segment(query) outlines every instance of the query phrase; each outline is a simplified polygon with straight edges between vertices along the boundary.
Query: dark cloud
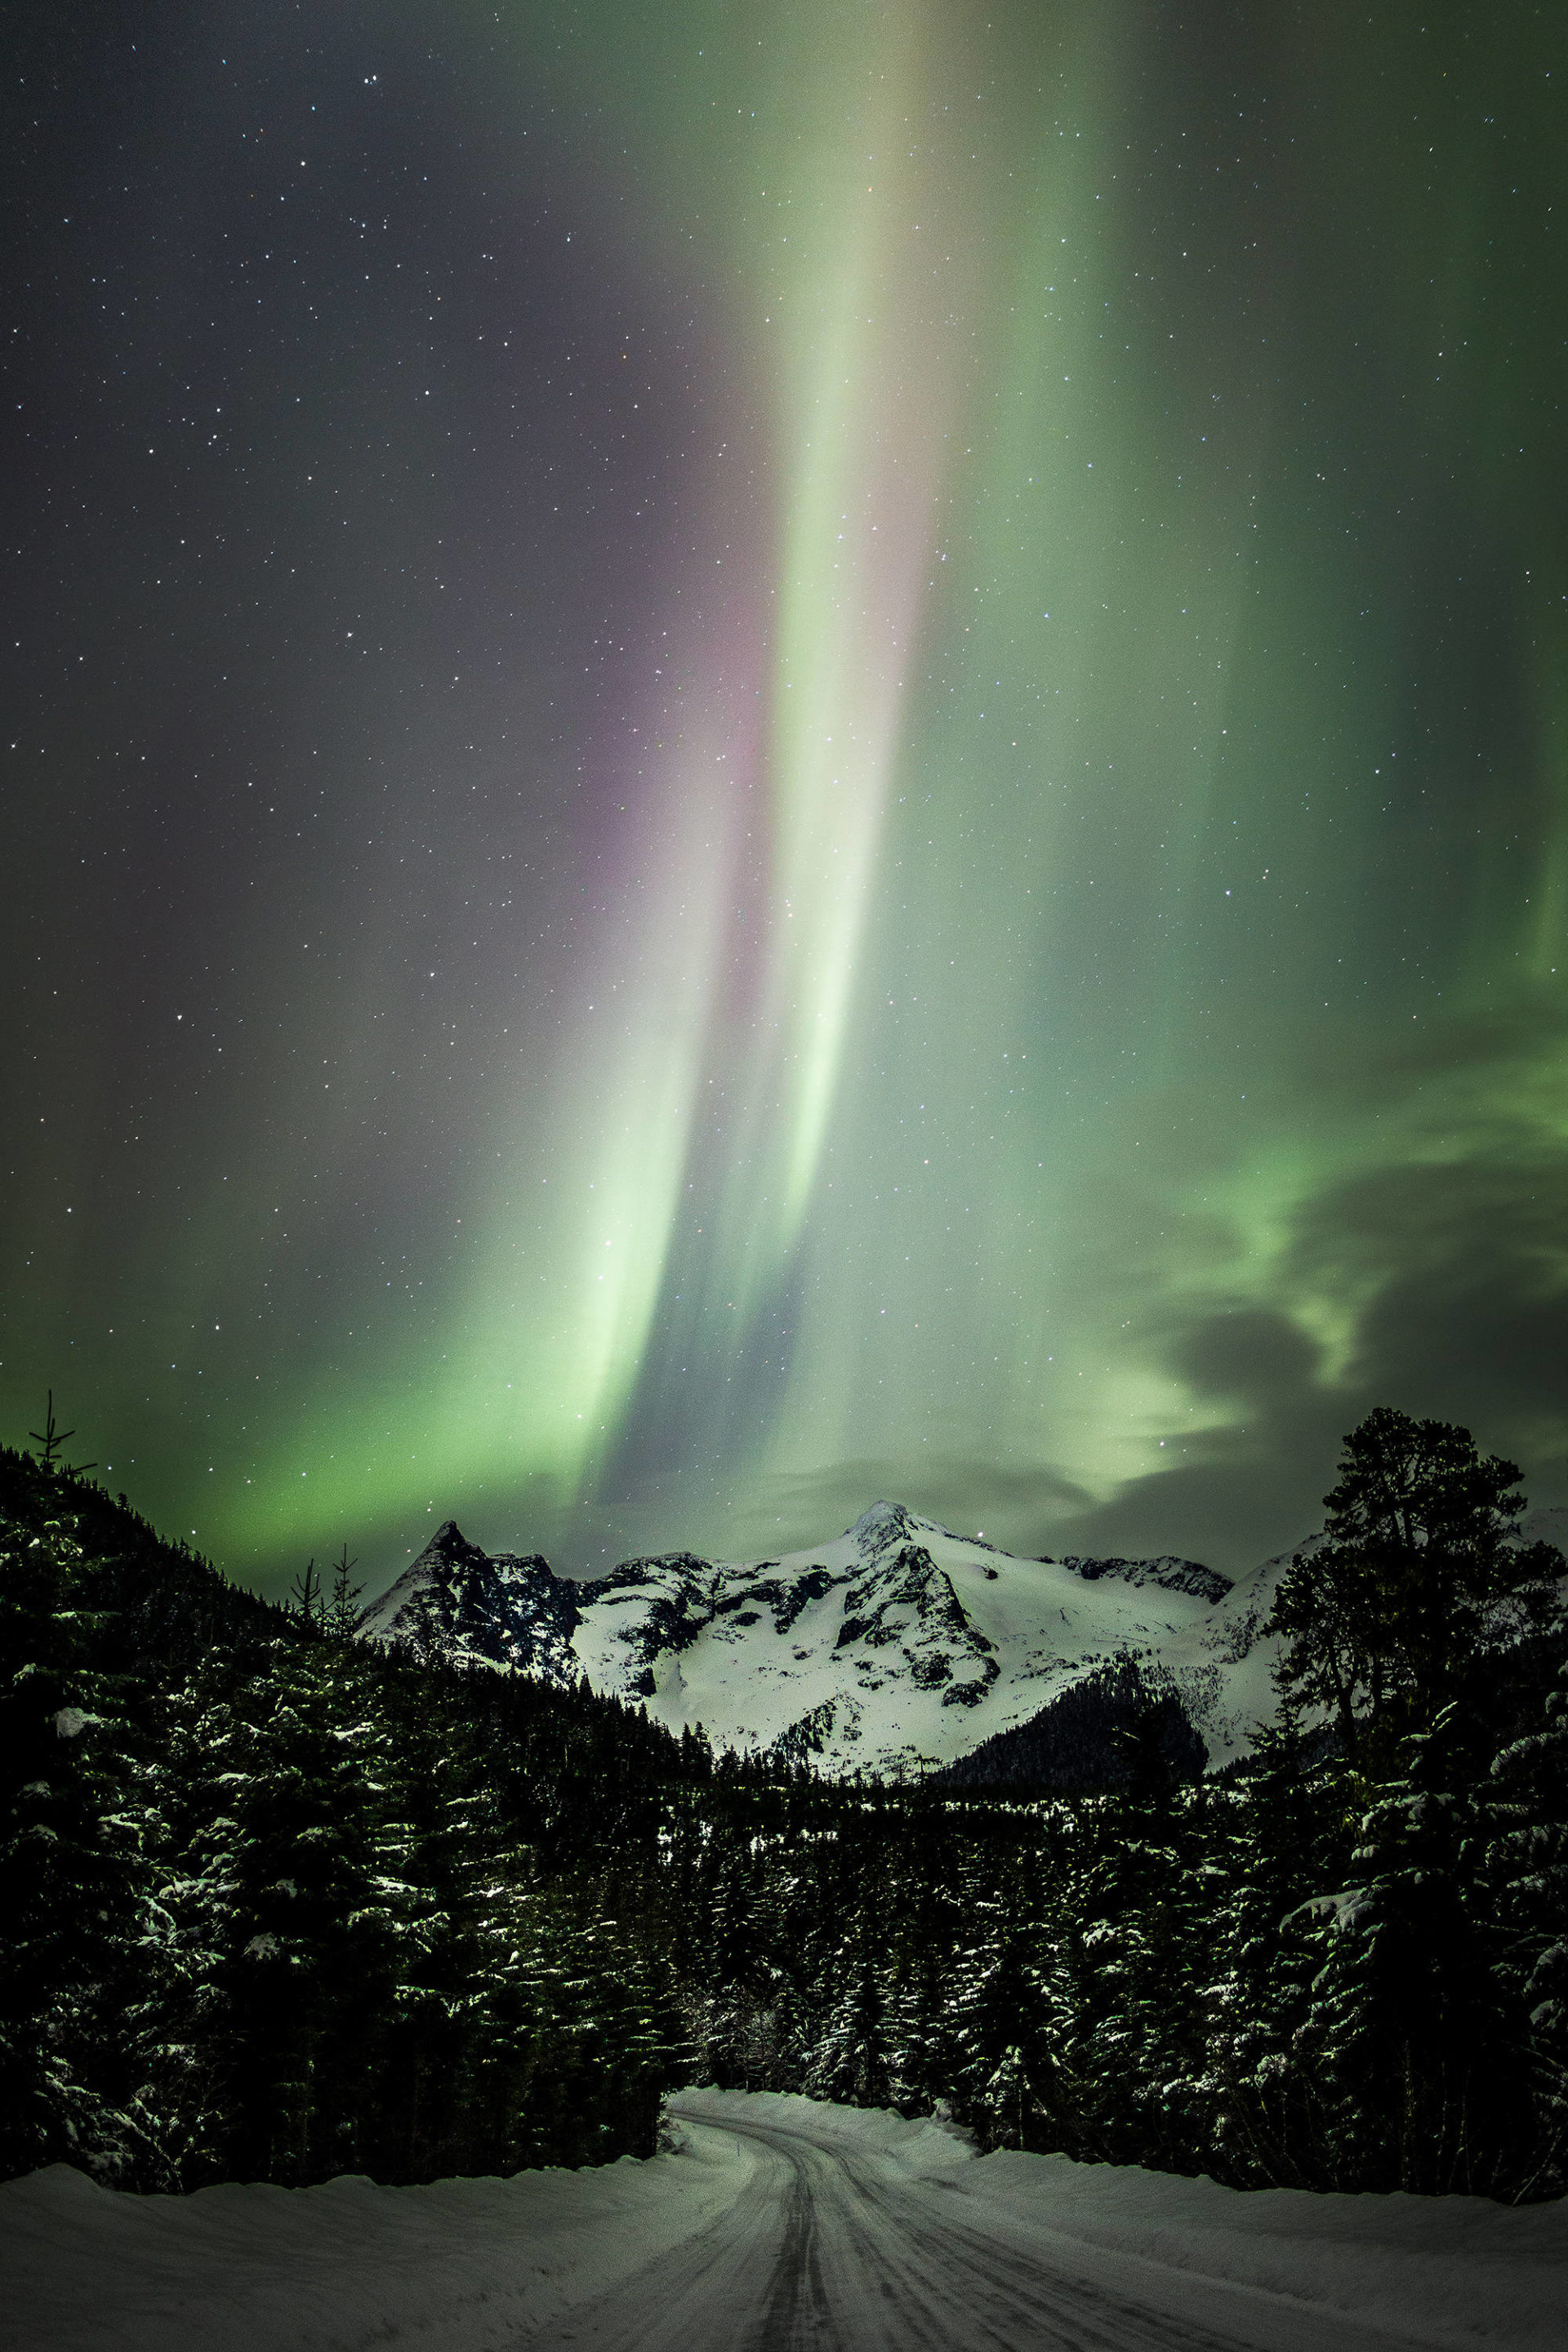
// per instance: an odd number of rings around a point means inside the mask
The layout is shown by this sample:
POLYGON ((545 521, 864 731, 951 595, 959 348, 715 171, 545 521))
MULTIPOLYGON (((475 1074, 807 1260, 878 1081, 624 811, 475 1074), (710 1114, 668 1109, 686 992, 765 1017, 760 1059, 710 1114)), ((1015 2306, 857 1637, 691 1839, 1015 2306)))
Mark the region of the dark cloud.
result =
POLYGON ((1396 1108, 1403 1116, 1452 1119, 1452 1133, 1472 1149, 1527 1156, 1537 1148, 1536 1130, 1521 1117, 1520 1103, 1544 1086, 1568 1053, 1568 1021, 1555 980, 1511 988, 1506 1002, 1460 1013, 1427 1004, 1419 1019, 1378 1017, 1370 1026, 1363 1016, 1325 1012, 1303 1025, 1279 1051, 1280 1100, 1385 1119, 1396 1108))
POLYGON ((1164 1364, 1188 1389, 1235 1413, 1224 1426, 1168 1444, 1169 1465, 1131 1482, 1110 1501, 1051 1528, 1050 1549, 1130 1554, 1177 1551, 1234 1573, 1310 1531, 1321 1517, 1321 1503, 1348 1420, 1345 1397, 1321 1382, 1319 1350, 1284 1313, 1239 1302, 1167 1328, 1160 1345, 1164 1364))
POLYGON ((1369 1073, 1417 1077, 1471 1069, 1500 1073, 1512 1065, 1530 1063, 1549 1056, 1559 1059, 1568 1043, 1568 1026, 1560 998, 1542 988, 1501 1007, 1425 1023, 1413 1022, 1368 1059, 1369 1073))
POLYGON ((1525 1449, 1547 1476, 1562 1461, 1568 1420, 1568 1153, 1538 1150, 1526 1159, 1395 1167, 1358 1179, 1315 1202, 1301 1219, 1291 1268, 1319 1290, 1372 1291, 1359 1316, 1347 1386, 1356 1394, 1398 1403, 1406 1411, 1464 1423, 1483 1444, 1525 1449))
POLYGON ((1176 1334, 1170 1351, 1171 1365, 1196 1391, 1216 1398, 1239 1398, 1263 1416, 1276 1410, 1280 1402, 1291 1403, 1316 1382, 1319 1353, 1309 1339, 1283 1314, 1266 1308, 1242 1306, 1210 1315, 1176 1334))
POLYGON ((1235 1422, 1187 1442, 1173 1465, 1131 1482, 1110 1501, 1051 1529, 1058 1548, 1130 1552, 1176 1549, 1235 1570, 1316 1527, 1343 1436, 1378 1402, 1469 1427, 1480 1446, 1521 1460, 1531 1490, 1550 1502, 1568 1473, 1568 1154, 1535 1149, 1527 1158, 1400 1164, 1327 1189, 1302 1208, 1281 1273, 1284 1294, 1340 1300, 1352 1318, 1353 1341, 1337 1377, 1327 1377, 1318 1349, 1285 1312, 1240 1304, 1175 1325, 1160 1342, 1165 1365, 1198 1395, 1234 1408, 1235 1422))

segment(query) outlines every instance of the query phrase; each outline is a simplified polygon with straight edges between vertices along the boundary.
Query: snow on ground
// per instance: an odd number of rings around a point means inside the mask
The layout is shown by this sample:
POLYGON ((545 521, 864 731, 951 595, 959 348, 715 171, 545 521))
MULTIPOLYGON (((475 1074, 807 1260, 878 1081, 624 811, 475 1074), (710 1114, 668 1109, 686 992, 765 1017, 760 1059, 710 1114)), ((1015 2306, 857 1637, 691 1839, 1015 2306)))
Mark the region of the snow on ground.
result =
MULTIPOLYGON (((1568 2206, 1503 2209, 1479 2200, 1227 2191, 1210 2181, 1002 2151, 981 2158, 949 2126, 779 2095, 687 2092, 673 2102, 681 2146, 647 2162, 385 2189, 352 2177, 303 2191, 230 2185, 183 2199, 121 2196, 61 2166, 0 2188, 0 2344, 23 2352, 368 2352, 371 2346, 429 2347, 433 2352, 514 2352, 578 2341, 576 2313, 641 2308, 639 2282, 701 2282, 726 2216, 743 2210, 742 2259, 760 2189, 769 2189, 770 2149, 807 2144, 830 2160, 813 2194, 831 2199, 835 2158, 884 2188, 918 2232, 926 2215, 933 2242, 957 2220, 1009 2261, 1025 2252, 1041 2277, 1110 2282, 1105 2312, 1210 2311, 1226 2343, 1323 2341, 1324 2326, 1450 2352, 1556 2352, 1568 2280, 1568 2206)), ((660 2315, 679 2335, 679 2309, 660 2315)))
POLYGON ((637 2273, 727 2210, 757 2161, 749 2149, 710 2139, 644 2162, 626 2158, 610 2166, 387 2189, 352 2175, 304 2190, 229 2183, 181 2197, 121 2195, 60 2164, 0 2188, 0 2345, 8 2352, 368 2352, 368 2347, 428 2347, 430 2352, 509 2352, 523 2345, 551 2346, 566 2310, 637 2273))
POLYGON ((1495 2346, 1499 2352, 1562 2352, 1568 2291, 1568 2203, 1508 2209, 1481 2198, 1316 2194, 1286 2189, 1247 2191, 1133 2167, 1079 2163, 1064 2157, 999 2151, 977 2158, 963 2135, 933 2121, 833 2106, 787 2094, 683 2093, 673 2105, 679 2116, 715 2123, 753 2117, 805 2132, 816 2144, 879 2153, 907 2178, 939 2182, 989 2218, 1005 2216, 1040 2239, 1047 2266, 1050 2238, 1064 2239, 1192 2275, 1258 2289, 1298 2304, 1338 2310, 1422 2347, 1495 2346))
POLYGON ((804 2134, 816 2145, 838 2153, 881 2156, 907 2181, 967 2177, 977 2160, 971 2135, 962 2127, 934 2116, 907 2118, 892 2111, 849 2108, 793 2094, 694 2090, 679 2093, 668 2103, 677 2129, 687 2121, 723 2126, 728 2121, 773 2126, 804 2134))
POLYGON ((1064 2158, 996 2153, 979 2161, 965 2182, 988 2208, 1074 2240, 1177 2271, 1257 2288, 1303 2305, 1331 2307, 1423 2346, 1495 2346, 1499 2352, 1561 2351, 1568 2282, 1568 2209, 1562 2204, 1510 2210, 1479 2198, 1311 2194, 1286 2189, 1237 2192, 1204 2179, 1193 2180, 1127 2168, 1075 2164, 1064 2158))

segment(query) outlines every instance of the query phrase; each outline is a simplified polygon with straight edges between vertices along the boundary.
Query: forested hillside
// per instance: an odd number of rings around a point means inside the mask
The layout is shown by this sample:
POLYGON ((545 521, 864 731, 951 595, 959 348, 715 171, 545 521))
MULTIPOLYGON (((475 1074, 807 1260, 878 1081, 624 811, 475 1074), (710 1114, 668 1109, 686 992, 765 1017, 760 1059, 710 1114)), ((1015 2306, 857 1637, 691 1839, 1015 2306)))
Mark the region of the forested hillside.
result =
POLYGON ((1288 1594, 1296 1705, 1248 1769, 1197 1780, 1157 1700, 1130 1705, 1121 1785, 1048 1797, 1022 1785, 881 1787, 750 1769, 586 1691, 435 1668, 353 1642, 347 1591, 268 1608, 79 1477, 12 1454, 0 1456, 1 2161, 13 2171, 64 2157, 130 2188, 174 2188, 234 2176, 300 2183, 353 2169, 390 2181, 599 2159, 651 2147, 661 2089, 690 2079, 919 2109, 944 2099, 985 2141, 1308 2188, 1467 2189, 1512 2199, 1561 2194, 1568 2152, 1568 1694, 1547 1559, 1489 1551, 1484 1579, 1413 1613, 1392 1566, 1353 1586, 1304 1561, 1288 1594), (1345 1723, 1325 1736, 1313 1675, 1339 1675, 1345 1723))
POLYGON ((6 1804, 0 1904, 8 1929, 0 1963, 0 2161, 12 2171, 64 2156, 139 2187, 185 2187, 227 2176, 298 2182, 352 2169, 395 2180, 647 2151, 679 2043, 672 1977, 650 1923, 650 1864, 679 1752, 668 1737, 613 1703, 483 1675, 444 1675, 357 1644, 331 1612, 268 1608, 91 1487, 9 1454, 0 1458, 0 1726, 6 1804))

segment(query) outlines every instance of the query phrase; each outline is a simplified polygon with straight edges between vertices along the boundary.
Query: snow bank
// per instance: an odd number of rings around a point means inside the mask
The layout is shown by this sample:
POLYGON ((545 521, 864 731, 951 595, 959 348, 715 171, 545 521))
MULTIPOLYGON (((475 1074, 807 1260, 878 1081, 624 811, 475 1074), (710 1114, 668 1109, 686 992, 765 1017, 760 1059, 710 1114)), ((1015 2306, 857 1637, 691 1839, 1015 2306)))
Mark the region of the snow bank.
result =
POLYGON ((727 2123, 752 2120, 776 2130, 795 2128, 815 2145, 851 2153, 874 2153, 889 2158, 907 2179, 949 2176, 976 2159, 971 2134, 940 2116, 906 2118, 891 2111, 846 2108, 792 2094, 705 2091, 683 2091, 669 2101, 669 2112, 679 2118, 723 2127, 727 2123))
POLYGON ((1561 2352, 1568 2293, 1568 2205, 1508 2208, 1478 2198, 1320 2194, 1287 2189, 1237 2191, 1205 2178, 1191 2179, 1130 2168, 1076 2164, 1066 2158, 998 2152, 980 2159, 954 2184, 962 2195, 1026 2227, 1184 2273, 1255 2288, 1294 2302, 1343 2312, 1420 2345, 1561 2352))
POLYGON ((0 2187, 0 2347, 10 2352, 359 2352, 364 2347, 438 2347, 440 2352, 513 2352, 521 2342, 551 2343, 562 2314, 636 2273, 727 2210, 753 2168, 748 2151, 736 2142, 579 2171, 550 2170, 395 2189, 349 2175, 307 2189, 227 2184, 180 2197, 134 2197, 101 2188, 64 2164, 0 2187))

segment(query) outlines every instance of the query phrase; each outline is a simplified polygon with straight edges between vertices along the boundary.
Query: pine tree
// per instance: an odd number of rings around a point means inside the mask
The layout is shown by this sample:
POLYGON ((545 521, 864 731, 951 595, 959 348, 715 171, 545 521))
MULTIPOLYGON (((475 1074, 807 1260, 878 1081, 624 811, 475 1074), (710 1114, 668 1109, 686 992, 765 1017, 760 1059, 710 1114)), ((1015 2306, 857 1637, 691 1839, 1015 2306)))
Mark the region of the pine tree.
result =
POLYGON ((1070 2021, 1062 2055, 1071 2077, 1079 2153, 1115 2161, 1181 2162, 1187 2159, 1201 2097, 1202 2039, 1198 1959, 1212 1936, 1214 1897, 1203 1870, 1204 1810, 1184 1795, 1169 1757, 1158 1718, 1149 1710, 1141 1719, 1130 1741, 1130 1780, 1121 1790, 1085 1805, 1073 1930, 1062 1957, 1069 1965, 1061 1988, 1070 2021))
POLYGON ((909 1922, 910 1932, 898 1955, 888 1993, 888 2045, 891 2103, 907 2114, 927 2110, 952 2095, 957 2069, 952 2026, 951 1943, 955 1940, 952 1923, 941 1920, 935 1904, 928 1900, 909 1922))
POLYGON ((354 1639, 359 1621, 359 1605, 365 1587, 353 1581, 353 1571, 358 1562, 350 1558, 346 1541, 334 1566, 332 1590, 324 1605, 323 1621, 327 1632, 339 1642, 354 1639))
POLYGON ((1524 1506, 1517 1466, 1495 1457, 1481 1458, 1468 1430, 1379 1407, 1345 1438, 1339 1482, 1325 1498, 1328 1515, 1320 1544, 1298 1556, 1280 1583, 1267 1630, 1286 1637, 1277 1677, 1290 1718, 1321 1707, 1331 1711, 1346 1757, 1357 1759, 1365 1719, 1375 1738, 1388 1717, 1394 1729, 1428 1727, 1442 1708, 1468 1698, 1482 1668, 1510 1644, 1556 1622, 1563 1559, 1550 1545, 1519 1543, 1516 1526, 1524 1506))
POLYGON ((15 2172, 54 2160, 78 2161, 111 2179, 123 2174, 130 2159, 113 2053, 142 1864, 134 1822, 121 1809, 131 1734, 117 1684, 92 1663, 99 1612, 92 1563, 82 1552, 70 1515, 62 1513, 33 1534, 7 1529, 0 1546, 0 2161, 15 2172))
POLYGON ((1316 1960, 1310 2009, 1298 2036, 1322 2119, 1322 2170, 1310 2186, 1428 2193, 1493 2194, 1507 2182, 1510 2155, 1528 2122, 1519 2016, 1495 1966, 1496 1940, 1479 1881, 1482 1853, 1473 1798, 1453 1777, 1454 1746, 1447 1720, 1405 1741, 1396 1774, 1373 1791, 1351 1859, 1353 1884, 1304 1905, 1295 1919, 1316 1960))
POLYGON ((1300 1737, 1271 1727, 1258 1734, 1248 1770, 1214 1801, 1209 1855, 1223 1895, 1208 1979, 1200 1994, 1205 2014, 1205 2159, 1217 2177, 1237 2186, 1308 2186, 1322 2158, 1313 2084, 1300 2063, 1296 2041, 1310 2011, 1315 1958, 1301 1936, 1287 1931, 1286 1922, 1319 1886, 1339 1884, 1351 1843, 1342 1836, 1348 1800, 1342 1766, 1310 1766, 1300 1737))
POLYGON ((1500 1944, 1500 1972, 1525 2017, 1534 2129, 1520 2146, 1513 2193, 1521 2198, 1561 2195, 1568 2185, 1568 1667, 1567 1664, 1546 1701, 1540 1727, 1507 1746, 1492 1762, 1487 1801, 1486 1885, 1494 1902, 1500 1944))
POLYGON ((328 1605, 315 1560, 312 1556, 295 1578, 289 1591, 290 1601, 301 1621, 313 1631, 326 1627, 328 1605))
POLYGON ((225 1748, 233 1720, 219 1694, 234 1673, 211 1664, 167 1691, 154 1726, 155 1755, 143 1765, 146 1871, 134 1924, 135 1979, 122 2026, 130 2091, 126 2109, 136 2140, 135 2186, 164 2191, 186 2191, 227 2177, 233 2122, 234 2020, 225 1968, 237 1890, 222 1833, 211 1838, 212 1810, 203 1797, 225 1748))
POLYGON ((1060 2103, 1064 2065, 1068 2063, 1061 2012, 1051 1999, 1058 1947, 1055 1926, 1033 1868, 1015 1864, 983 1894, 976 1886, 965 1906, 969 1933, 955 1956, 947 2035, 952 2053, 952 2086, 959 2110, 986 2146, 1035 2147, 1057 2144, 1058 2126, 1050 2118, 1060 2103))
POLYGON ((364 2094, 392 2010, 396 1976, 395 1901, 380 1867, 378 1765, 386 1763, 384 1736, 370 1714, 347 1702, 358 1696, 328 1646, 297 1634, 276 1643, 265 1673, 250 1677, 233 1693, 226 1730, 216 1739, 198 1855, 225 1896, 224 1981, 236 2032, 234 2164, 247 2176, 295 2184, 358 2167, 364 2094))
POLYGON ((836 1987, 822 2032, 807 2054, 803 2085, 809 2095, 854 2106, 882 2107, 891 2104, 893 2088, 889 2025, 880 1956, 881 1941, 874 1916, 863 1912, 840 1948, 835 1971, 836 1987))

